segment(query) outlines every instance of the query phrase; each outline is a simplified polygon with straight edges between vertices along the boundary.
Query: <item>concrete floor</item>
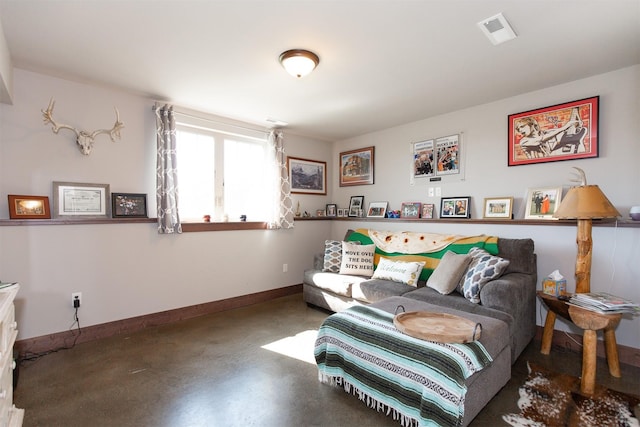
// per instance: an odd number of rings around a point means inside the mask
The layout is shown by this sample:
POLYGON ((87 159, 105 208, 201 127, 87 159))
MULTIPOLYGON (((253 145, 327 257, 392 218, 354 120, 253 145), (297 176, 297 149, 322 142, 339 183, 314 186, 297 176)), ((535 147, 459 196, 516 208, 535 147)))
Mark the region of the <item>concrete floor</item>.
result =
MULTIPOLYGON (((312 426, 349 426, 362 425, 399 427, 400 423, 369 408, 355 397, 319 382, 313 359, 313 344, 316 330, 328 313, 305 306, 299 294, 240 309, 205 316, 139 332, 81 344, 72 349, 51 354, 34 361, 21 363, 18 386, 14 393, 15 406, 25 409, 24 426, 152 426, 156 427, 217 426, 258 426, 265 427, 312 426)), ((517 411, 518 388, 527 376, 526 360, 579 377, 581 355, 554 348, 550 357, 539 354, 540 343, 533 341, 512 368, 512 379, 474 420, 472 426, 505 426, 501 414, 517 411)), ((640 394, 640 368, 623 365, 621 379, 609 377, 605 360, 598 359, 597 382, 623 392, 640 394)))

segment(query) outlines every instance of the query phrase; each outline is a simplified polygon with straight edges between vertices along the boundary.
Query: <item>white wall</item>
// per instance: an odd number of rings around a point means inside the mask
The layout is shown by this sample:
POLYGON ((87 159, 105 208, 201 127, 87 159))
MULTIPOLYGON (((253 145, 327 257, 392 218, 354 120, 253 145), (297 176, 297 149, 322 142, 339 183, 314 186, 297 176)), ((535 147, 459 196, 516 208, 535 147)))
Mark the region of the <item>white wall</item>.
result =
MULTIPOLYGON (((72 321, 71 292, 83 292, 83 303, 79 313, 82 326, 86 326, 293 285, 301 282, 304 269, 310 267, 313 254, 319 251, 330 230, 329 222, 299 222, 294 230, 266 231, 262 230, 186 233, 178 236, 158 235, 155 224, 132 224, 0 226, 0 279, 20 282, 22 287, 16 301, 16 314, 20 327, 19 340, 67 330, 72 321), (281 272, 284 262, 290 266, 287 273, 281 272)), ((0 105, 0 198, 6 200, 7 194, 42 195, 52 197, 52 181, 109 183, 113 192, 147 193, 150 216, 155 216, 155 123, 151 99, 106 88, 76 83, 21 70, 14 70, 14 105, 0 105), (114 106, 118 108, 125 127, 120 141, 113 143, 106 135, 98 136, 91 156, 83 156, 76 147, 73 133, 62 130, 57 134, 43 124, 41 110, 47 107, 50 97, 56 98, 54 117, 61 122, 88 130, 110 127, 115 119, 114 106)), ((285 146, 289 155, 327 161, 332 157, 330 144, 285 134, 285 146)), ((312 206, 324 206, 327 196, 305 196, 300 203, 312 206)), ((0 204, 0 218, 8 218, 7 202, 0 204)))
MULTIPOLYGON (((402 201, 415 201, 439 204, 439 198, 427 197, 428 186, 440 186, 444 197, 472 196, 472 218, 481 218, 484 197, 514 196, 516 218, 523 218, 526 191, 528 187, 571 186, 573 166, 585 169, 589 183, 597 184, 627 219, 630 206, 640 204, 640 141, 640 65, 467 109, 335 143, 333 157, 338 158, 339 152, 375 145, 375 185, 339 188, 337 176, 333 180, 333 200, 341 207, 348 206, 350 196, 365 195, 365 204, 374 201, 388 201, 391 209, 399 209, 402 201), (600 95, 600 158, 511 167, 507 167, 507 115, 514 113, 588 97, 600 95), (410 143, 452 134, 463 132, 464 179, 444 179, 440 185, 419 179, 411 186, 409 177, 410 143)), ((557 268, 567 277, 569 290, 575 290, 574 272, 576 252, 576 228, 568 226, 465 225, 462 219, 459 224, 410 224, 333 222, 332 237, 339 238, 347 228, 358 226, 382 229, 409 229, 466 234, 484 233, 507 237, 530 237, 534 239, 538 258, 538 275, 540 279, 557 268)), ((591 290, 606 291, 640 302, 640 228, 593 228, 593 258, 591 290)), ((640 318, 631 319, 623 319, 617 331, 619 343, 640 349, 640 318)), ((556 329, 569 330, 568 326, 557 321, 556 329)), ((546 312, 543 308, 538 324, 543 325, 546 312)))

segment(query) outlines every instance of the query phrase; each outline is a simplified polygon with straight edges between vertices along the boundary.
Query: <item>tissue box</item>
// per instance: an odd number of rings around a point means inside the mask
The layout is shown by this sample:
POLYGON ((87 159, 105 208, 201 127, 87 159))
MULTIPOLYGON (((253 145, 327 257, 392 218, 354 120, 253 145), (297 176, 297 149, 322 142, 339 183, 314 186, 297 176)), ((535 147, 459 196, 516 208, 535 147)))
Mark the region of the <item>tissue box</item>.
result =
POLYGON ((556 296, 566 295, 566 279, 556 280, 547 277, 547 278, 543 279, 542 286, 543 284, 543 293, 556 296))

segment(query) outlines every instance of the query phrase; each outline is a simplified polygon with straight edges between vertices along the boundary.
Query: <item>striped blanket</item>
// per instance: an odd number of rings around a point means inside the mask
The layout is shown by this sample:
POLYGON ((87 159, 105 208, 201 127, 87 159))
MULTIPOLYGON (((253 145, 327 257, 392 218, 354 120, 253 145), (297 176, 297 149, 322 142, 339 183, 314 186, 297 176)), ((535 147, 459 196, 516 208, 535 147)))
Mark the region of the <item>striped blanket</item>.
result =
POLYGON ((355 394, 371 407, 390 414, 404 426, 458 426, 462 423, 466 390, 465 379, 489 365, 493 361, 485 348, 478 342, 463 344, 443 344, 413 338, 398 331, 393 324, 393 315, 376 308, 365 306, 356 306, 327 317, 319 330, 315 346, 315 358, 318 366, 320 382, 344 387, 345 391, 355 394))

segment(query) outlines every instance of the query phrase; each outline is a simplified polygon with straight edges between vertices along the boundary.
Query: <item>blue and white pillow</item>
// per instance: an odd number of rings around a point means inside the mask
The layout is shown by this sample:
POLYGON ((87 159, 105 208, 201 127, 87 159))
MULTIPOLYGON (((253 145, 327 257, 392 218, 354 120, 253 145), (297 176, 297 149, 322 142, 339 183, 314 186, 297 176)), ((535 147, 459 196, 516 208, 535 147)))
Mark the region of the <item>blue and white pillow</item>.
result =
POLYGON ((457 291, 470 301, 474 303, 480 303, 480 292, 483 286, 490 281, 499 277, 506 269, 509 264, 509 260, 496 256, 490 254, 483 249, 473 247, 468 253, 471 257, 471 261, 465 273, 462 277, 457 287, 457 291))

